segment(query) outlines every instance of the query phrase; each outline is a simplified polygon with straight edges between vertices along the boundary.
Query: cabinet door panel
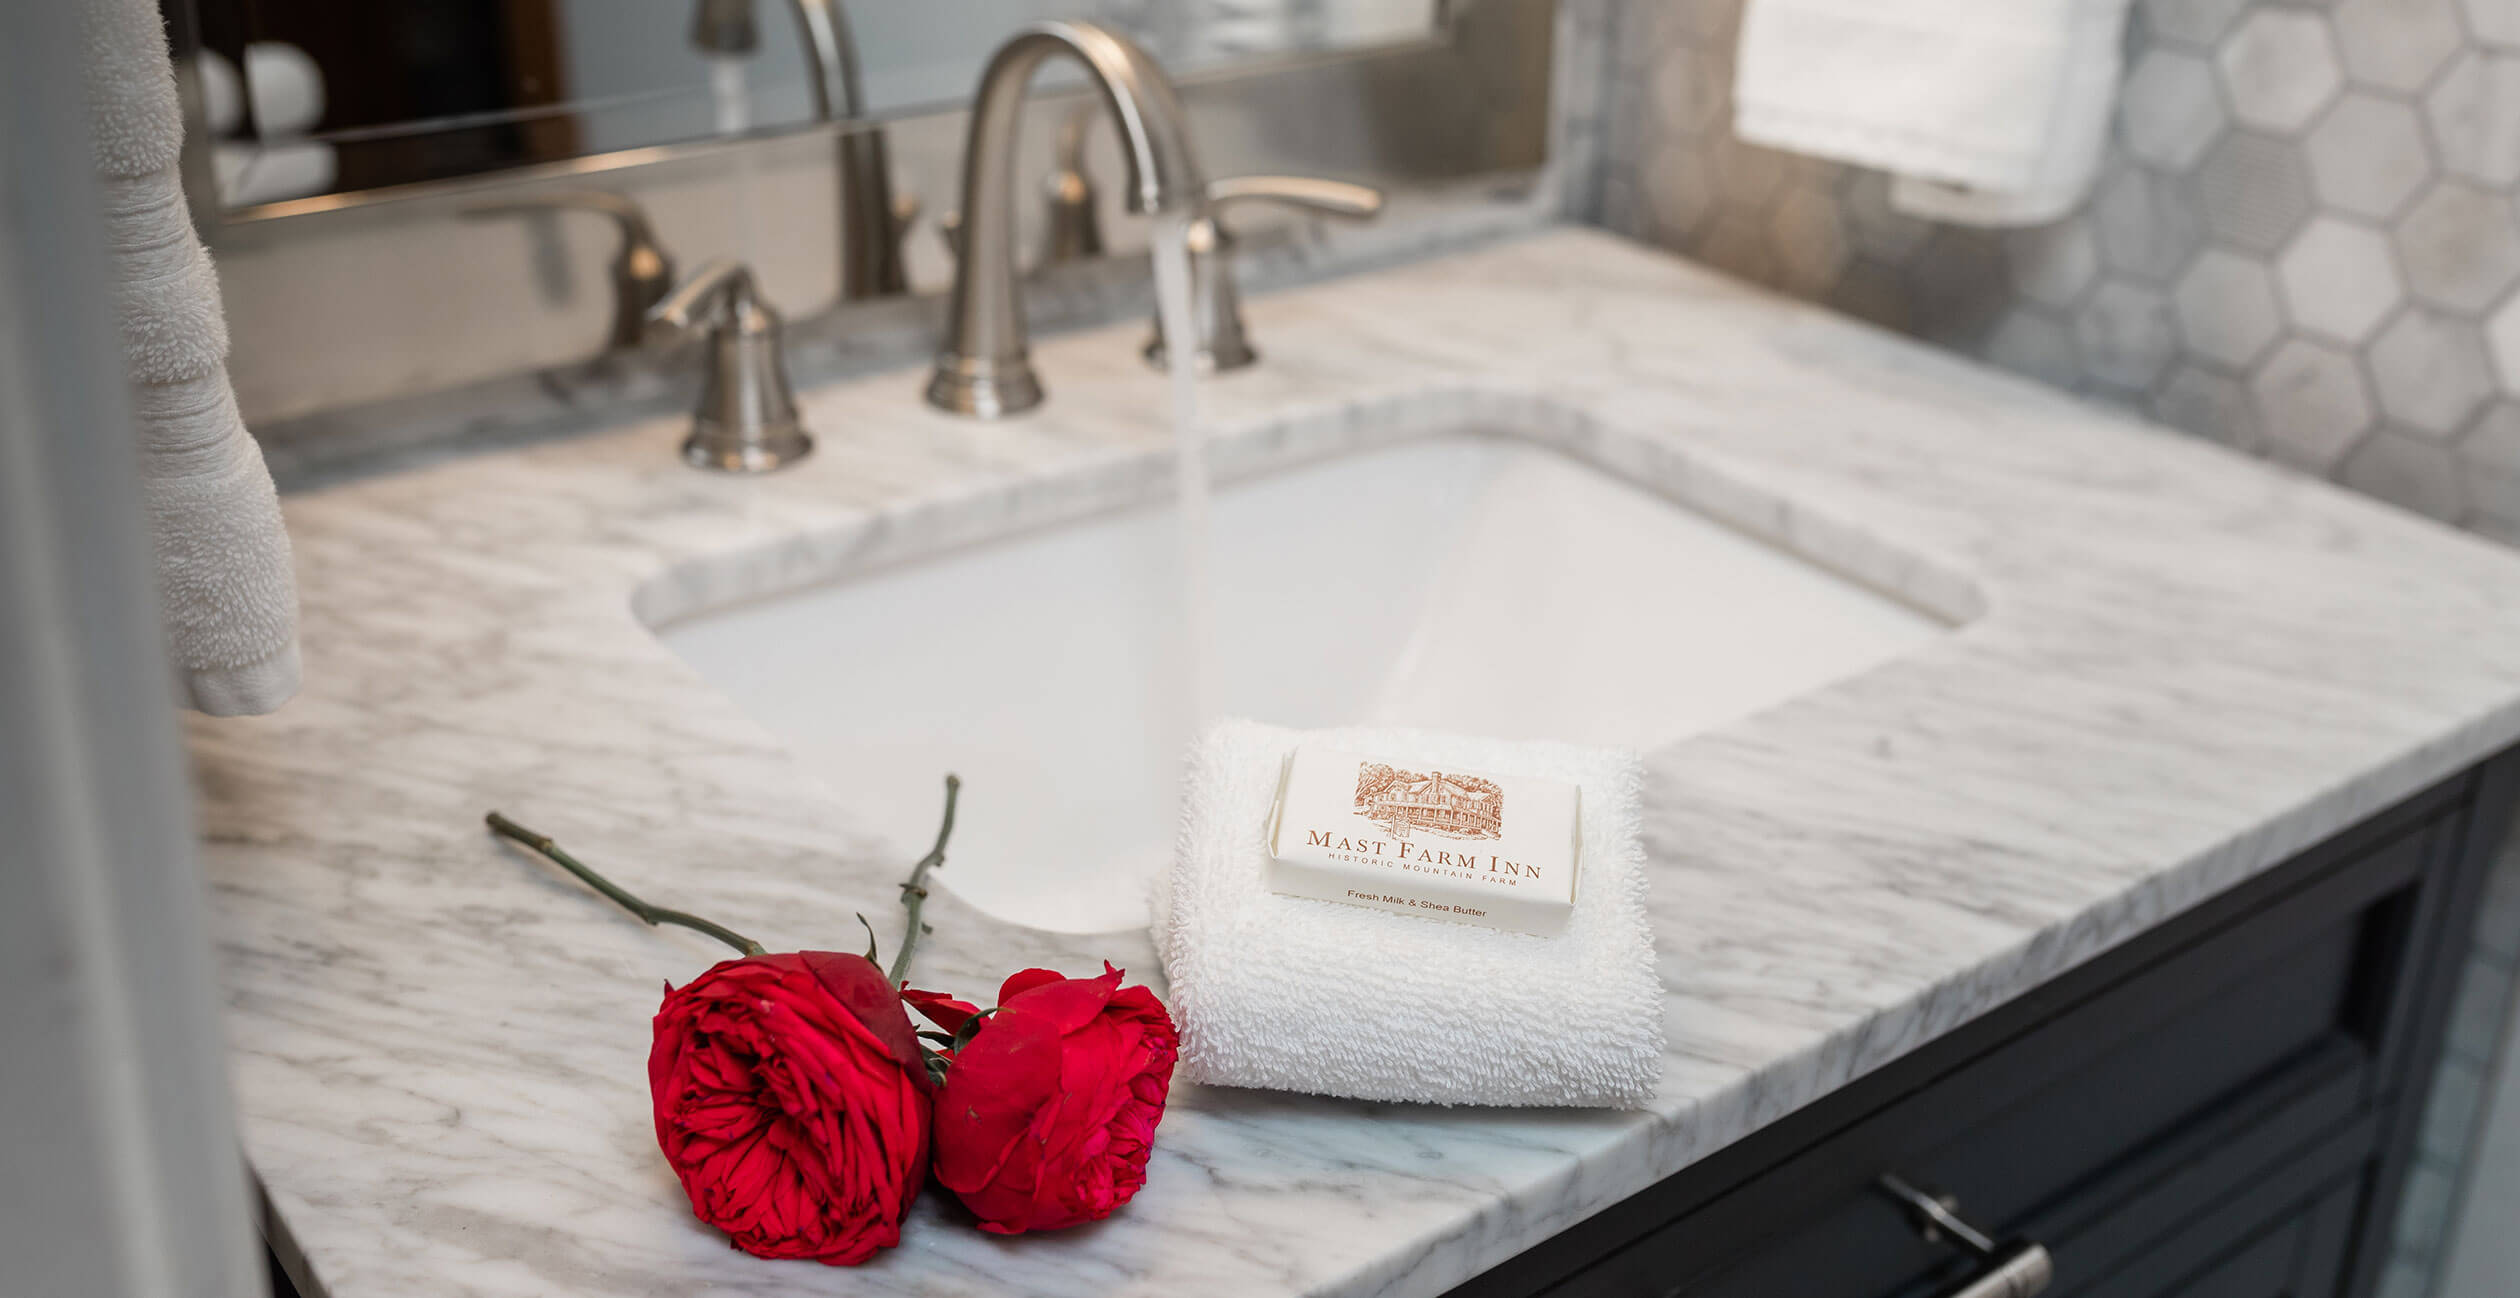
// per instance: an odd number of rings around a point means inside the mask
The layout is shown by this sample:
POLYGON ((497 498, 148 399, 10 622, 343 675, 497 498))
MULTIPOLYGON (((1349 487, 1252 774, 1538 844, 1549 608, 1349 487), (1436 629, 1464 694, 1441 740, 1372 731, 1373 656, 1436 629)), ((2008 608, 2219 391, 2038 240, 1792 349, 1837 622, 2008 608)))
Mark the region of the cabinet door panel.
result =
POLYGON ((2421 1094, 2441 1014, 2461 918, 2520 794, 2520 748, 2416 794, 1891 1062, 1458 1287, 1451 1298, 1921 1298, 1971 1274, 1947 1249, 1923 1240, 1878 1183, 1885 1172, 1958 1197, 1963 1214, 1996 1235, 2045 1241, 2059 1264, 2055 1296, 2142 1298, 2194 1292, 2248 1298, 2363 1298, 2416 1112, 2401 1097, 2421 1094))
MULTIPOLYGON (((2051 1294, 2082 1293, 2120 1274, 2152 1275, 2154 1287, 2197 1270, 2293 1207, 2313 1188, 2355 1174, 2371 1149, 2372 1124, 2356 1115, 2364 1074, 2362 1050, 2338 1039, 2253 1089, 2129 1155, 2033 1213, 1978 1222, 1999 1235, 2031 1238, 2048 1246, 2058 1275, 2051 1294)), ((1925 1298, 1969 1277, 1975 1265, 1951 1249, 1921 1240, 1906 1213, 1883 1194, 1869 1191, 1778 1246, 1760 1250, 1704 1281, 1677 1290, 1688 1298, 1757 1298, 1785 1293, 1820 1298, 1925 1298)), ((1963 1215, 1977 1216, 1963 1199, 1963 1215)))
MULTIPOLYGON (((1949 1125, 1936 1132, 1892 1108, 1890 1138, 1915 1150, 1880 1165, 1853 1166, 1827 1200, 1802 1207, 1802 1221, 1765 1248, 1702 1279, 1662 1277, 1673 1288, 1628 1288, 1627 1293, 1683 1291, 1693 1298, 1766 1298, 1779 1294, 1867 1298, 1956 1273, 1945 1251, 1922 1241, 1872 1182, 1883 1171, 1956 1195, 1968 1216, 1997 1233, 2018 1230, 2057 1204, 2089 1199, 2113 1168, 2140 1163, 2157 1147, 2177 1142, 2184 1128, 2206 1123, 2235 1132, 2323 1084, 2319 1121, 2331 1125, 2351 1115, 2369 1052, 2342 1027, 2363 930, 2358 913, 2336 917, 2307 940, 2271 953, 2226 985, 2026 1094, 1995 1096, 1967 1070, 1938 1086, 1946 1099, 1984 1096, 1982 1104, 1937 1104, 1949 1125)), ((2070 1017, 2014 1048, 2047 1052, 2074 1030, 2070 1017)), ((2261 1166, 2289 1152, 2279 1147, 2260 1151, 2261 1166)), ((2318 1131, 2299 1128, 2289 1138, 2306 1141, 2318 1131)))
POLYGON ((2349 1233, 2363 1178, 2358 1171, 2306 1189, 2297 1183, 2286 1187, 2299 1196, 2271 1221, 2234 1230, 2232 1220, 2246 1213, 2211 1214, 2185 1233, 2157 1243, 2141 1262, 2092 1283, 2078 1284, 2064 1275, 2044 1298, 2332 1298, 2340 1281, 2339 1244, 2349 1233))

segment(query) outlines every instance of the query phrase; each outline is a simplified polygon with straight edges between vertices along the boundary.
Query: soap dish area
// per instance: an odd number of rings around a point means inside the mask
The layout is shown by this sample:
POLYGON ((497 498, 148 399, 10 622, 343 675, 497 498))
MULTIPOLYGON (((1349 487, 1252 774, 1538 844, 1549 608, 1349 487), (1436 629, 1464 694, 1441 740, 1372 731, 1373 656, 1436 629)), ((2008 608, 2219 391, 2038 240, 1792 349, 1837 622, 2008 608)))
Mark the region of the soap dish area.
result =
MULTIPOLYGON (((1322 412, 1218 437, 1209 565, 1215 618, 1207 671, 1211 711, 1303 728, 1367 724, 1650 750, 1700 734, 1903 656, 1981 611, 1975 586, 1954 571, 1841 527, 1672 449, 1526 395, 1447 390, 1322 412)), ((953 769, 967 786, 944 887, 1000 920, 1062 932, 1104 932, 1146 923, 1145 880, 1169 857, 1187 715, 1168 455, 1154 451, 1078 467, 1065 479, 911 504, 809 548, 835 557, 829 571, 801 572, 794 550, 708 557, 707 572, 668 571, 642 588, 635 610, 672 651, 819 771, 851 812, 910 858, 932 837, 936 779, 953 769)))

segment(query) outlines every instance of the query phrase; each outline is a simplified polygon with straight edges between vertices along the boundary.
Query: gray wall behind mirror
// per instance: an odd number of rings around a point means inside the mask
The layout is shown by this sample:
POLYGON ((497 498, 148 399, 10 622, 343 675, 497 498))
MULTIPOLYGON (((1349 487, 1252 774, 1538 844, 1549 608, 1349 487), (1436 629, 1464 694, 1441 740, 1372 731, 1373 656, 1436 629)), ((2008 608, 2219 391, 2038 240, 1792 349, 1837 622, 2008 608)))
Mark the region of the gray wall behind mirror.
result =
MULTIPOLYGON (((810 52, 799 30, 806 0, 367 0, 162 0, 180 35, 197 45, 205 134, 211 137, 219 204, 228 209, 441 180, 630 149, 788 130, 818 120, 810 52)), ((985 56, 1021 23, 1087 17, 1131 34, 1180 76, 1264 60, 1428 39, 1437 31, 1439 0, 958 0, 946 5, 857 0, 836 5, 834 25, 853 73, 834 88, 835 116, 885 118, 952 107, 967 99, 985 56)))

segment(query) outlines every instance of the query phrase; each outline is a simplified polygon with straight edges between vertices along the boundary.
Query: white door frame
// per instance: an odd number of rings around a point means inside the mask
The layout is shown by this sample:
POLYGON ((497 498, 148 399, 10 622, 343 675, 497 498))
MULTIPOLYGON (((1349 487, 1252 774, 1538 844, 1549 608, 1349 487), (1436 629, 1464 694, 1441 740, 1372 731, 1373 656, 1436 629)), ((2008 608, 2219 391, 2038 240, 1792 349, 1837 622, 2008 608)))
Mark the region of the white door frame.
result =
POLYGON ((0 325, 0 1044, 0 1292, 36 1298, 245 1298, 266 1292, 228 1088, 188 793, 141 509, 122 345, 111 309, 75 32, 81 0, 0 0, 0 325))

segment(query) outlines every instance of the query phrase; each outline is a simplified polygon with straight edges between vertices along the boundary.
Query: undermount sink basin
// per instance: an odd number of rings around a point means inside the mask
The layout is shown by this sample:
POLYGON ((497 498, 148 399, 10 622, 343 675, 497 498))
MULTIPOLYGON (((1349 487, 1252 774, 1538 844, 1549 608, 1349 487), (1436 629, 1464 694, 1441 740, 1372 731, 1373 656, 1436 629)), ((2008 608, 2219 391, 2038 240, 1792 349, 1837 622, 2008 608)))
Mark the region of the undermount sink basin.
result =
MULTIPOLYGON (((1437 436, 1231 483, 1215 496, 1209 549, 1215 623, 1206 674, 1213 711, 1302 727, 1374 723, 1649 749, 1715 727, 1890 659, 1948 629, 1947 624, 1669 500, 1547 449, 1512 439, 1465 433, 1437 436)), ((1147 922, 1146 882, 1168 855, 1188 723, 1174 514, 1160 501, 693 618, 660 632, 665 644, 821 770, 836 794, 912 861, 933 837, 943 771, 964 777, 961 814, 940 883, 983 910, 1011 922, 1070 932, 1111 931, 1147 922)))

